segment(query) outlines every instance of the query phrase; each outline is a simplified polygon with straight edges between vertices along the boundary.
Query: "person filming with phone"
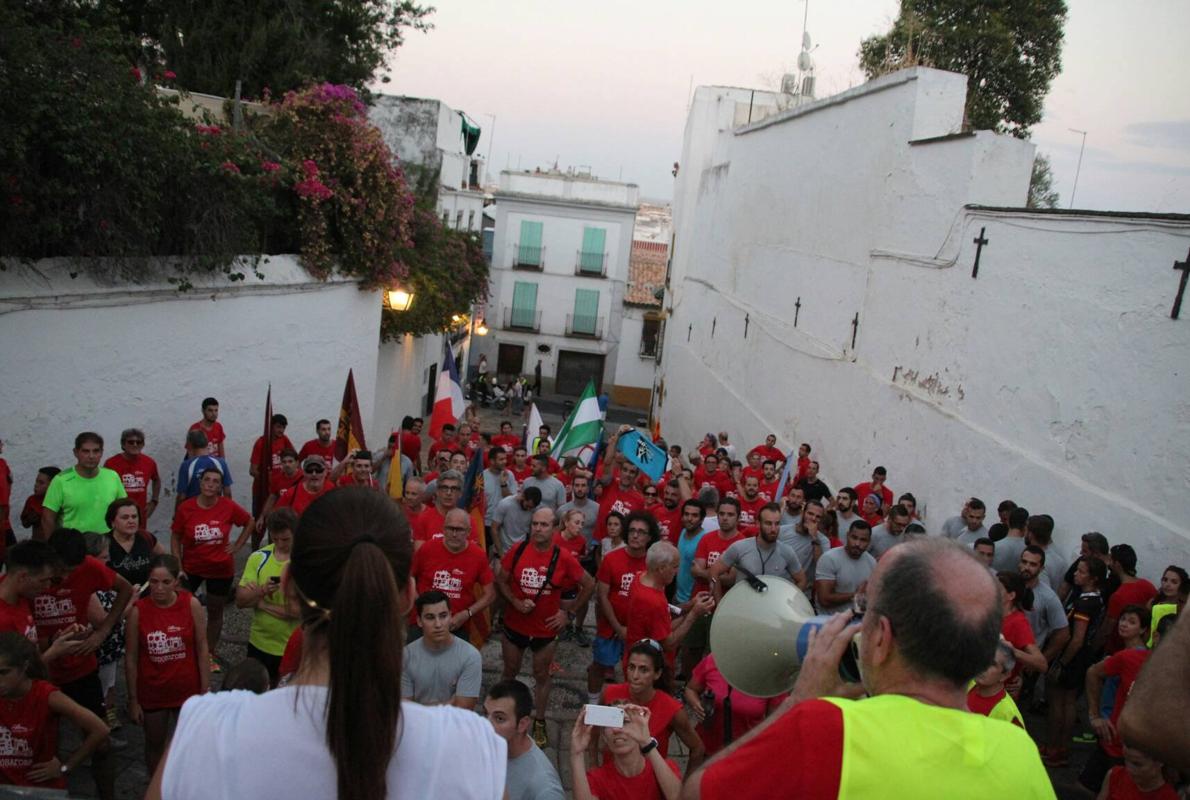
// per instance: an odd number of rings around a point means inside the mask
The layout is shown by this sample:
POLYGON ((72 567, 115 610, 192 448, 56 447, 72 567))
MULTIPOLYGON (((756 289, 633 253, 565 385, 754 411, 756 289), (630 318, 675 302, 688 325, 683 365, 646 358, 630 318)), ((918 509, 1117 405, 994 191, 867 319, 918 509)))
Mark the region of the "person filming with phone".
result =
POLYGON ((295 598, 286 596, 281 587, 282 577, 289 563, 298 516, 291 508, 280 508, 270 512, 267 522, 271 543, 249 556, 235 594, 235 602, 238 608, 253 608, 253 614, 246 656, 256 659, 268 670, 271 688, 277 685, 281 660, 288 640, 300 621, 299 607, 295 598))
POLYGON ((852 609, 833 616, 811 639, 790 697, 777 712, 691 776, 684 787, 683 798, 793 797, 806 798, 885 797, 995 799, 1056 797, 1034 743, 1021 728, 966 711, 965 700, 968 682, 993 662, 1003 614, 998 581, 968 552, 953 542, 923 538, 888 551, 867 583, 863 617, 856 625, 852 609), (839 666, 856 639, 861 685, 841 682, 839 666))

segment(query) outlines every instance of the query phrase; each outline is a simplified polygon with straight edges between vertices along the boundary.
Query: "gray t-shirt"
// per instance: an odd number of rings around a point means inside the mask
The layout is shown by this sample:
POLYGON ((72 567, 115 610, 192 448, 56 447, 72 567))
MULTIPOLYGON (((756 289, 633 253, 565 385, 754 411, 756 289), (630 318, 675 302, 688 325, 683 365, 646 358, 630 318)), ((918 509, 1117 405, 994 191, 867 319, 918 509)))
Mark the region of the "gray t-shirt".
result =
POLYGON ((565 486, 556 478, 551 475, 543 479, 539 479, 531 476, 524 480, 521 488, 537 487, 541 492, 542 496, 541 505, 548 507, 556 511, 566 500, 566 493, 565 486))
POLYGON ((520 498, 517 494, 504 498, 499 501, 493 514, 492 521, 500 525, 499 544, 501 555, 529 533, 532 515, 536 511, 536 507, 527 510, 522 507, 520 498))
POLYGON ((584 518, 582 532, 589 543, 593 540, 594 530, 599 511, 599 504, 587 497, 580 506, 573 500, 565 503, 557 509, 559 521, 563 518, 566 512, 572 509, 577 509, 583 512, 584 518))
POLYGON ((996 571, 1018 572, 1021 555, 1026 545, 1024 538, 1009 536, 995 543, 995 552, 993 562, 993 566, 996 571))
POLYGON ((506 789, 509 800, 564 800, 564 793, 557 771, 547 755, 534 743, 529 750, 517 757, 508 759, 506 778, 506 789))
MULTIPOLYGON (((486 503, 484 520, 486 524, 490 524, 498 503, 507 495, 503 495, 500 486, 501 474, 489 469, 483 472, 485 503, 486 503)), ((516 494, 518 490, 518 484, 512 472, 506 469, 504 475, 507 479, 510 496, 516 494)))
POLYGON ((969 530, 965 521, 961 515, 948 518, 943 524, 941 534, 949 539, 959 539, 966 534, 971 534, 967 544, 972 544, 975 539, 988 536, 988 532, 986 526, 981 524, 979 528, 973 532, 969 530))
POLYGON ((441 650, 431 650, 423 637, 404 648, 401 674, 402 696, 422 704, 447 704, 456 696, 478 699, 482 676, 482 661, 478 650, 473 646, 451 634, 449 644, 441 650))
POLYGON ((791 548, 802 567, 806 572, 807 579, 812 583, 814 579, 815 562, 813 552, 813 545, 816 540, 819 545, 821 553, 825 554, 830 548, 830 542, 823 533, 817 533, 814 541, 809 537, 797 533, 795 526, 781 526, 779 530, 778 542, 791 548))
POLYGON ((763 575, 777 576, 791 580, 793 574, 802 571, 803 567, 794 550, 789 545, 776 541, 772 547, 764 548, 758 537, 748 537, 731 544, 721 557, 720 561, 730 567, 738 565, 758 576, 763 575))
POLYGON ((873 557, 878 559, 891 548, 909 541, 909 537, 904 531, 900 534, 893 534, 885 523, 872 528, 870 545, 868 551, 873 557))
POLYGON ((1039 648, 1043 646, 1047 637, 1054 631, 1069 627, 1069 623, 1064 607, 1056 593, 1048 584, 1042 575, 1033 590, 1034 596, 1032 610, 1025 612, 1039 648))
POLYGON ((1057 592, 1060 588, 1069 565, 1065 557, 1061 555, 1057 547, 1052 545, 1045 548, 1046 560, 1044 566, 1044 575, 1048 580, 1051 589, 1057 592))
MULTIPOLYGON (((824 554, 817 563, 815 581, 831 580, 835 582, 835 593, 854 593, 861 583, 867 581, 876 567, 876 560, 865 551, 858 559, 851 558, 847 553, 843 546, 832 549, 824 554)), ((834 613, 846 610, 852 606, 849 602, 833 606, 819 605, 819 611, 825 613, 834 613)))
MULTIPOLYGON (((981 526, 977 531, 971 531, 965 528, 955 539, 957 543, 967 548, 973 548, 975 543, 978 539, 987 537, 987 531, 985 527, 981 526)), ((997 550, 999 546, 997 543, 997 550)))

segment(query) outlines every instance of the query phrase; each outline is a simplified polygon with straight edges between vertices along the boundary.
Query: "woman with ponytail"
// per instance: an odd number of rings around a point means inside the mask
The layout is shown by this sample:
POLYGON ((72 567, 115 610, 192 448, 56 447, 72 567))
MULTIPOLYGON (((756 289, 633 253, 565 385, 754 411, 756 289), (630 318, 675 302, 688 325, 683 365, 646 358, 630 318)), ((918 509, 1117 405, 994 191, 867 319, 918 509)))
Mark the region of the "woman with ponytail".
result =
POLYGON ((267 796, 337 798, 341 800, 436 797, 491 799, 503 797, 507 746, 480 715, 447 706, 425 707, 400 700, 400 684, 405 623, 412 600, 409 576, 412 548, 408 522, 388 497, 368 489, 347 486, 318 498, 304 511, 295 534, 292 555, 282 588, 300 605, 304 652, 300 667, 288 686, 260 695, 233 691, 193 698, 184 705, 172 743, 146 796, 174 800, 267 796), (259 749, 267 741, 267 756, 259 749))

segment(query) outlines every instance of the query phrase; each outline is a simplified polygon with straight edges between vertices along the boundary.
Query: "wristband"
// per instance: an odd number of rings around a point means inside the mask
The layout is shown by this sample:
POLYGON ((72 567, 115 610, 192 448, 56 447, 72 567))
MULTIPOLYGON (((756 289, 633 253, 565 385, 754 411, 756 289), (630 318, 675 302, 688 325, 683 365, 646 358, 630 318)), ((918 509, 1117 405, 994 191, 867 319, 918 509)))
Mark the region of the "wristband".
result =
POLYGON ((646 755, 656 749, 659 745, 657 738, 651 738, 649 742, 639 748, 642 755, 646 755))
POLYGON ((470 620, 471 619, 473 615, 472 611, 470 607, 469 606, 466 610, 468 615, 468 620, 470 620))

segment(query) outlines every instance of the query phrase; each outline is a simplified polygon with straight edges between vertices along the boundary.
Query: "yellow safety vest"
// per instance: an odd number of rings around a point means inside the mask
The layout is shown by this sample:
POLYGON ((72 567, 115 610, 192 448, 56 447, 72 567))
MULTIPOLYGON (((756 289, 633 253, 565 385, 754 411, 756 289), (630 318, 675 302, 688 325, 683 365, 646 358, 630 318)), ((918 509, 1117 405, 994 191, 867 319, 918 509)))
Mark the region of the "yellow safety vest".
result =
POLYGON ((1177 605, 1170 603, 1162 603, 1153 605, 1151 613, 1150 636, 1148 642, 1148 646, 1152 649, 1154 636, 1159 623, 1165 616, 1177 613, 1177 605))
POLYGON ((839 798, 867 798, 961 800, 1055 800, 1054 790, 1034 743, 1024 730, 978 714, 926 704, 902 695, 889 694, 856 701, 823 697, 841 709, 843 720, 843 751, 839 798))

